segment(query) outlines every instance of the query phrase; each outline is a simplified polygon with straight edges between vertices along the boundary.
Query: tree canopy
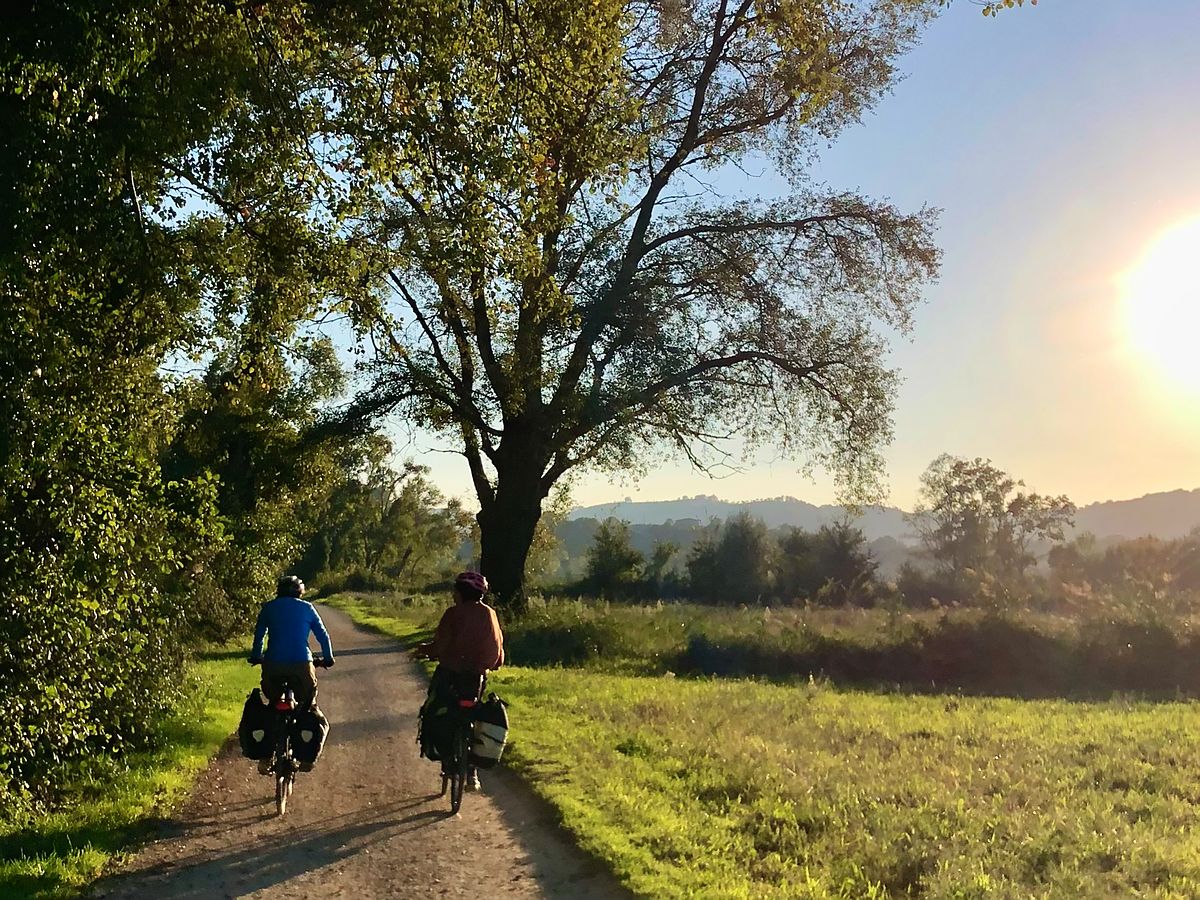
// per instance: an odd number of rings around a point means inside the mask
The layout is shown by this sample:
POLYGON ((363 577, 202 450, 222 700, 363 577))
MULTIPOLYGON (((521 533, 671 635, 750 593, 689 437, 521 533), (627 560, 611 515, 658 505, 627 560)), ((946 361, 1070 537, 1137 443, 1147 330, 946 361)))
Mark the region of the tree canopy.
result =
POLYGON ((941 4, 935 1, 699 0, 668 4, 630 0, 481 0, 472 4, 376 5, 344 21, 321 78, 334 102, 327 128, 345 193, 345 240, 374 267, 376 290, 353 297, 353 314, 374 345, 374 383, 355 407, 362 417, 397 412, 460 443, 480 505, 482 562, 502 596, 516 595, 542 500, 563 475, 582 465, 641 469, 664 447, 704 465, 722 438, 737 433, 830 468, 850 498, 870 497, 877 485, 881 447, 889 438, 893 375, 884 363, 883 329, 906 330, 921 287, 938 272, 931 209, 903 212, 890 204, 811 182, 804 173, 817 148, 871 106, 895 80, 894 63, 941 4), (774 166, 792 185, 787 195, 774 201, 722 196, 712 187, 720 170, 747 164, 774 166))
MULTIPOLYGON (((272 417, 272 403, 312 411, 311 381, 291 361, 293 329, 352 263, 352 255, 327 253, 329 231, 312 216, 306 193, 291 191, 307 158, 308 130, 296 120, 304 111, 284 101, 273 69, 290 48, 265 46, 267 30, 255 13, 228 5, 51 0, 8 9, 0 39, 0 107, 6 132, 0 151, 0 411, 0 641, 0 807, 9 787, 25 794, 52 786, 54 767, 85 755, 125 749, 149 738, 161 710, 170 706, 193 629, 233 602, 240 616, 224 616, 215 631, 225 636, 291 552, 302 517, 287 516, 289 500, 305 491, 310 473, 298 456, 258 454, 295 438, 300 421, 272 422, 274 440, 249 445, 264 432, 253 426, 210 434, 213 453, 194 465, 177 465, 198 410, 241 410, 220 420, 220 427, 272 417), (288 528, 254 526, 244 514, 269 508, 288 528), (237 437, 248 452, 228 467, 219 458, 237 437), (211 360, 208 382, 174 372, 211 360), (253 481, 272 468, 275 495, 253 481), (240 505, 237 477, 254 497, 240 505)), ((287 17, 296 7, 272 4, 272 13, 287 17)))

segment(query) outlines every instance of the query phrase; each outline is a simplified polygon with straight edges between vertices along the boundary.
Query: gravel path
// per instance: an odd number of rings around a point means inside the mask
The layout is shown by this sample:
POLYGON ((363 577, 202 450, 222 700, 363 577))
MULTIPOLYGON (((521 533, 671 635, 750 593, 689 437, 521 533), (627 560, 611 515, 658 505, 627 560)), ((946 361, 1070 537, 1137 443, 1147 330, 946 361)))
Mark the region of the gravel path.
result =
POLYGON ((516 777, 502 770, 482 773, 483 793, 466 794, 460 816, 450 816, 448 799, 437 796, 441 784, 436 764, 419 758, 416 742, 416 712, 425 694, 425 682, 418 668, 394 642, 358 628, 341 612, 322 607, 321 612, 331 634, 338 662, 332 670, 320 670, 320 705, 331 721, 330 741, 314 772, 300 775, 285 818, 275 818, 272 781, 257 774, 254 763, 240 757, 236 744, 228 745, 200 779, 189 802, 120 873, 97 884, 93 896, 101 898, 341 898, 469 896, 475 898, 569 897, 578 900, 630 897, 604 868, 573 846, 556 825, 551 811, 516 777))

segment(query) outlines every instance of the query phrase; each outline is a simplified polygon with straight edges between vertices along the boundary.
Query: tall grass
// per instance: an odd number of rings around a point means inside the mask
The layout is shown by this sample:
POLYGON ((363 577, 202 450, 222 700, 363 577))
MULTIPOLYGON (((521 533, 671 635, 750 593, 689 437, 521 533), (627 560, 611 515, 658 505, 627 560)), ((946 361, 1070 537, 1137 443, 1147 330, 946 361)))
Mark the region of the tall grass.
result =
POLYGON ((746 682, 611 676, 594 672, 517 669, 498 672, 492 684, 511 704, 514 766, 557 808, 582 845, 605 859, 632 889, 647 897, 783 898, 1200 896, 1200 744, 1192 739, 1200 722, 1196 704, 1080 703, 848 693, 819 685, 792 687, 746 682))
MULTIPOLYGON (((880 609, 718 607, 693 604, 619 604, 573 600, 544 600, 533 602, 525 615, 504 623, 508 659, 513 665, 579 667, 615 674, 674 674, 766 677, 780 680, 822 678, 844 685, 922 691, 1036 697, 1105 697, 1117 692, 1133 692, 1160 697, 1200 694, 1200 633, 1188 619, 1138 618, 1118 614, 1072 617, 1029 611, 1007 613, 967 609, 916 612, 880 609)), ((356 595, 330 600, 336 605, 352 602, 366 615, 381 615, 418 633, 429 634, 449 601, 428 596, 356 595)))

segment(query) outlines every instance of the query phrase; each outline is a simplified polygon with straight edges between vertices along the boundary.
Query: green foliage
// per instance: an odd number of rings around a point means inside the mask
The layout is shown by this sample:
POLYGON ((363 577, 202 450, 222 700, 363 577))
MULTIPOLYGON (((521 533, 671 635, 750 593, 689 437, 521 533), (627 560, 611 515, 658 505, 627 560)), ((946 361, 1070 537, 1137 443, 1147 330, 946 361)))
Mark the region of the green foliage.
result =
POLYGON ((1109 541, 1103 548, 1093 534, 1083 534, 1067 543, 1054 546, 1048 553, 1049 574, 1047 592, 1048 603, 1066 612, 1088 615, 1112 614, 1151 619, 1193 614, 1200 610, 1200 528, 1186 537, 1174 540, 1146 537, 1122 541, 1109 541))
POLYGON ((733 603, 760 602, 772 596, 777 550, 764 523, 744 512, 727 520, 716 533, 697 543, 692 549, 687 562, 690 589, 693 596, 714 602, 733 603))
POLYGON ((74 896, 186 795, 196 777, 235 728, 245 695, 257 679, 257 672, 245 666, 243 652, 209 652, 188 673, 179 701, 166 721, 160 724, 154 749, 123 756, 97 755, 55 772, 57 810, 49 813, 14 809, 0 819, 0 894, 8 900, 52 896, 74 896))
POLYGON ((453 574, 459 548, 469 532, 469 519, 457 501, 446 501, 427 479, 427 468, 408 462, 398 472, 386 462, 392 446, 384 438, 374 437, 352 469, 342 473, 340 482, 321 511, 305 552, 297 566, 303 575, 324 590, 373 590, 379 587, 420 587, 453 574))
POLYGON ((174 696, 165 682, 180 654, 168 637, 178 617, 159 581, 179 569, 189 543, 220 539, 211 520, 211 484, 163 484, 154 455, 165 421, 155 367, 159 356, 180 337, 180 313, 191 300, 164 289, 157 266, 170 252, 153 228, 135 215, 127 196, 145 170, 124 152, 127 139, 142 140, 155 153, 180 137, 170 128, 158 133, 127 120, 140 112, 133 83, 146 72, 157 40, 142 16, 120 4, 69 10, 50 4, 7 23, 0 49, 0 93, 7 138, 0 153, 0 300, 6 325, 0 343, 0 412, 6 424, 0 443, 0 641, 0 791, 38 788, 47 769, 91 751, 119 752, 125 745, 145 740, 150 721, 174 696), (114 43, 88 39, 106 31, 114 43), (188 511, 177 515, 173 501, 188 511))
POLYGON ((716 519, 703 527, 692 519, 636 529, 642 550, 633 546, 635 528, 612 519, 603 524, 590 519, 569 522, 568 541, 578 555, 584 536, 591 540, 586 550, 588 567, 581 579, 558 589, 576 594, 617 598, 659 599, 689 597, 715 603, 814 603, 820 605, 873 605, 888 596, 862 532, 846 522, 834 523, 811 533, 795 528, 768 530, 762 522, 744 515, 723 523, 716 519), (679 560, 681 544, 688 548, 683 560, 679 560))
POLYGON ((162 452, 161 463, 165 476, 176 479, 210 479, 216 486, 216 509, 227 541, 203 554, 198 547, 189 566, 191 602, 187 604, 187 629, 204 640, 224 640, 241 630, 284 567, 299 554, 315 518, 342 472, 342 464, 352 448, 332 441, 309 441, 305 432, 316 423, 318 409, 341 385, 341 374, 327 342, 298 345, 299 362, 291 365, 279 348, 247 355, 234 345, 213 357, 204 378, 178 380, 171 393, 178 411, 171 442, 162 452))
MULTIPOLYGON (((148 743, 160 712, 177 699, 173 689, 189 636, 200 621, 227 632, 234 619, 196 611, 217 611, 229 578, 262 582, 261 560, 274 555, 280 521, 247 522, 249 504, 231 507, 241 469, 216 456, 163 473, 160 460, 189 437, 195 395, 165 386, 169 368, 212 352, 235 384, 211 406, 231 409, 256 390, 254 375, 296 320, 350 278, 355 254, 330 252, 329 224, 295 201, 312 150, 281 98, 274 60, 303 55, 304 38, 267 48, 261 14, 229 5, 110 2, 46 3, 11 12, 0 40, 0 105, 6 136, 0 153, 0 406, 0 640, 0 805, 13 793, 49 798, 51 772, 66 762, 99 753, 119 754, 148 743)), ((270 4, 266 18, 303 27, 295 5, 270 4)), ((242 424, 232 412, 207 423, 209 428, 242 424)))
MULTIPOLYGON (((1000 10, 1023 6, 1026 0, 975 0, 976 4, 982 7, 982 12, 984 16, 988 16, 995 17, 1000 10)), ((1030 6, 1037 6, 1038 0, 1029 0, 1030 6)))
POLYGON ((920 290, 938 271, 931 210, 903 213, 891 205, 812 185, 803 171, 814 150, 862 115, 891 86, 895 62, 939 7, 938 0, 878 0, 863 4, 794 0, 763 10, 756 3, 490 0, 478 3, 372 4, 339 14, 321 76, 339 101, 322 137, 335 146, 353 214, 346 222, 384 291, 352 305, 355 318, 378 346, 374 382, 353 411, 363 418, 397 412, 463 446, 480 505, 481 563, 502 598, 517 603, 543 499, 570 470, 583 466, 640 470, 659 449, 675 450, 702 466, 718 438, 736 431, 830 469, 853 498, 876 494, 895 378, 884 364, 884 328, 906 329, 920 290), (795 187, 791 195, 773 202, 740 201, 693 189, 691 180, 750 157, 771 160, 795 187))
POLYGON ((1075 514, 1075 505, 1065 496, 1045 496, 1020 490, 1025 485, 983 459, 963 459, 944 454, 932 462, 922 476, 918 500, 910 520, 919 533, 927 551, 936 564, 959 579, 967 576, 992 578, 1010 588, 1018 587, 1035 558, 1030 548, 1033 542, 1061 541, 1075 514))
POLYGON ((808 533, 800 529, 791 528, 780 538, 776 594, 785 598, 805 597, 820 605, 873 605, 881 592, 877 576, 877 566, 867 550, 863 532, 843 520, 832 525, 823 526, 815 533, 808 533))
POLYGON ((642 576, 645 561, 641 554, 631 547, 628 523, 612 518, 603 521, 595 534, 588 552, 584 583, 590 589, 606 599, 627 596, 642 576))

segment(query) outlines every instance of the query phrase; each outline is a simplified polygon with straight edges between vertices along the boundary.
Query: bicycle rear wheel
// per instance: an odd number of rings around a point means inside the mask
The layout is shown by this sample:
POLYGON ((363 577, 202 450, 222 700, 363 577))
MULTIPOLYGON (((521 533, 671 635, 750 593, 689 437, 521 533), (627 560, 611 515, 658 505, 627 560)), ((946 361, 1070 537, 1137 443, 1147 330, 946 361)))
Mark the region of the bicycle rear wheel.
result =
POLYGON ((276 791, 275 795, 277 815, 281 816, 285 815, 287 807, 287 802, 291 792, 291 782, 292 776, 279 774, 276 778, 276 791))
POLYGON ((457 814, 461 807, 462 800, 469 763, 470 741, 471 733, 469 728, 461 728, 455 737, 454 754, 454 762, 451 772, 450 780, 451 806, 452 813, 457 814))
POLYGON ((451 808, 452 814, 456 814, 460 811, 465 783, 465 771, 456 771, 451 775, 450 782, 450 788, 451 808))

